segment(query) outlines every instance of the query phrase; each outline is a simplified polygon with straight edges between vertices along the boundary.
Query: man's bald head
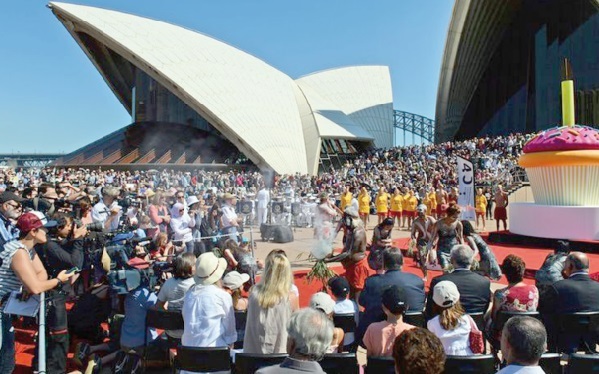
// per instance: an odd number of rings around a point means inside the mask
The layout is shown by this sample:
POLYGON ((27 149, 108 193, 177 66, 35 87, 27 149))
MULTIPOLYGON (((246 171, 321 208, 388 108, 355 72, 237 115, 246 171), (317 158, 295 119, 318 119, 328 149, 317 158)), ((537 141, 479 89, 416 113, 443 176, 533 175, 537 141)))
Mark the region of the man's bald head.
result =
POLYGON ((572 272, 584 271, 588 271, 589 267, 589 261, 588 257, 585 253, 579 252, 571 252, 568 256, 566 260, 572 267, 572 272))

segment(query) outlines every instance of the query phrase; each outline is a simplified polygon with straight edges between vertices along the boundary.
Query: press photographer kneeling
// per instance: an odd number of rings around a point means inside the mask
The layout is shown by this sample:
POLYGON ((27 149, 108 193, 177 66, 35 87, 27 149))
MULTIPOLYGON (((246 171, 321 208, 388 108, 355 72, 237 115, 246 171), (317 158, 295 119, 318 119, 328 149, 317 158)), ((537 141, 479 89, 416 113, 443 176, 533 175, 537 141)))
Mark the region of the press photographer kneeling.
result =
MULTIPOLYGON (((56 227, 49 231, 49 240, 45 243, 36 244, 35 249, 50 278, 55 278, 63 270, 77 272, 83 267, 84 249, 84 239, 88 233, 86 226, 78 226, 72 217, 64 213, 57 213, 53 218, 57 223, 56 227)), ((69 346, 69 340, 66 305, 67 296, 77 276, 73 276, 70 282, 47 292, 47 329, 48 335, 46 339, 47 344, 46 348, 47 366, 49 372, 66 372, 67 354, 69 346)))

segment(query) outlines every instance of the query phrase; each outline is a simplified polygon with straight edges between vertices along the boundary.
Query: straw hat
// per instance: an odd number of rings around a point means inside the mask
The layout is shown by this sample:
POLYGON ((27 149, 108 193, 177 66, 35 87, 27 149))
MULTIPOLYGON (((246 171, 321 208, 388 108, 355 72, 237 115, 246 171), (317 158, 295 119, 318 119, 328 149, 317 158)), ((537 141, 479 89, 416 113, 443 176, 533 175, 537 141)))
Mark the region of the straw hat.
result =
POLYGON ((227 261, 223 258, 218 258, 213 252, 206 252, 199 256, 196 262, 196 272, 195 276, 197 285, 210 285, 215 283, 222 278, 222 276, 227 266, 227 261))

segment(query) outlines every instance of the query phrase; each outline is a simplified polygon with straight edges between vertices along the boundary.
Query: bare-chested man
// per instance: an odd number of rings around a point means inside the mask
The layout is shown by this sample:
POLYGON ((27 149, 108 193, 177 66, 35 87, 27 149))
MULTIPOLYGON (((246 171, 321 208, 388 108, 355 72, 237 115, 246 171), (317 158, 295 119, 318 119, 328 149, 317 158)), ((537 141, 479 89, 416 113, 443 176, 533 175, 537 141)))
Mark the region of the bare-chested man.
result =
POLYGON ((342 253, 324 261, 327 262, 341 261, 346 272, 345 276, 349 283, 351 296, 355 298, 356 302, 359 298, 360 293, 364 287, 365 281, 369 274, 369 269, 367 261, 366 248, 367 243, 366 232, 363 222, 359 217, 358 211, 353 207, 347 207, 343 218, 346 229, 346 239, 342 253))
POLYGON ((416 242, 416 246, 417 252, 414 253, 416 261, 417 261, 423 273, 423 280, 426 281, 427 277, 427 254, 428 256, 427 246, 432 237, 434 225, 436 221, 433 217, 426 215, 427 209, 425 205, 421 204, 416 209, 417 217, 413 223, 411 233, 411 239, 416 242))
POLYGON ((494 217, 496 221, 497 231, 499 231, 500 225, 500 221, 503 221, 503 226, 504 230, 507 230, 507 212, 506 208, 508 205, 508 197, 507 193, 503 190, 502 185, 498 185, 497 190, 494 197, 495 204, 494 217))
POLYGON ((437 219, 441 217, 442 217, 443 212, 442 205, 444 200, 446 205, 447 202, 449 197, 449 196, 447 192, 443 187, 444 186, 440 183, 439 182, 436 192, 436 200, 437 204, 436 209, 437 216, 436 214, 437 219))

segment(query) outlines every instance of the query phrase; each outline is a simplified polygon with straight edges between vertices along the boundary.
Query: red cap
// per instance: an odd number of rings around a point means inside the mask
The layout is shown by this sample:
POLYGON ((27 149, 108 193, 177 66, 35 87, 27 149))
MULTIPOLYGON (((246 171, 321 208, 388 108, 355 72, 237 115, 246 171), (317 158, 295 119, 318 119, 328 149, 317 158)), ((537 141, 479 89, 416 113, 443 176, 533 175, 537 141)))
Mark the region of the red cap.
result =
POLYGON ((18 220, 16 225, 18 229, 22 232, 27 233, 35 229, 43 227, 49 228, 57 225, 57 221, 48 221, 44 214, 38 211, 33 211, 22 214, 18 220))

